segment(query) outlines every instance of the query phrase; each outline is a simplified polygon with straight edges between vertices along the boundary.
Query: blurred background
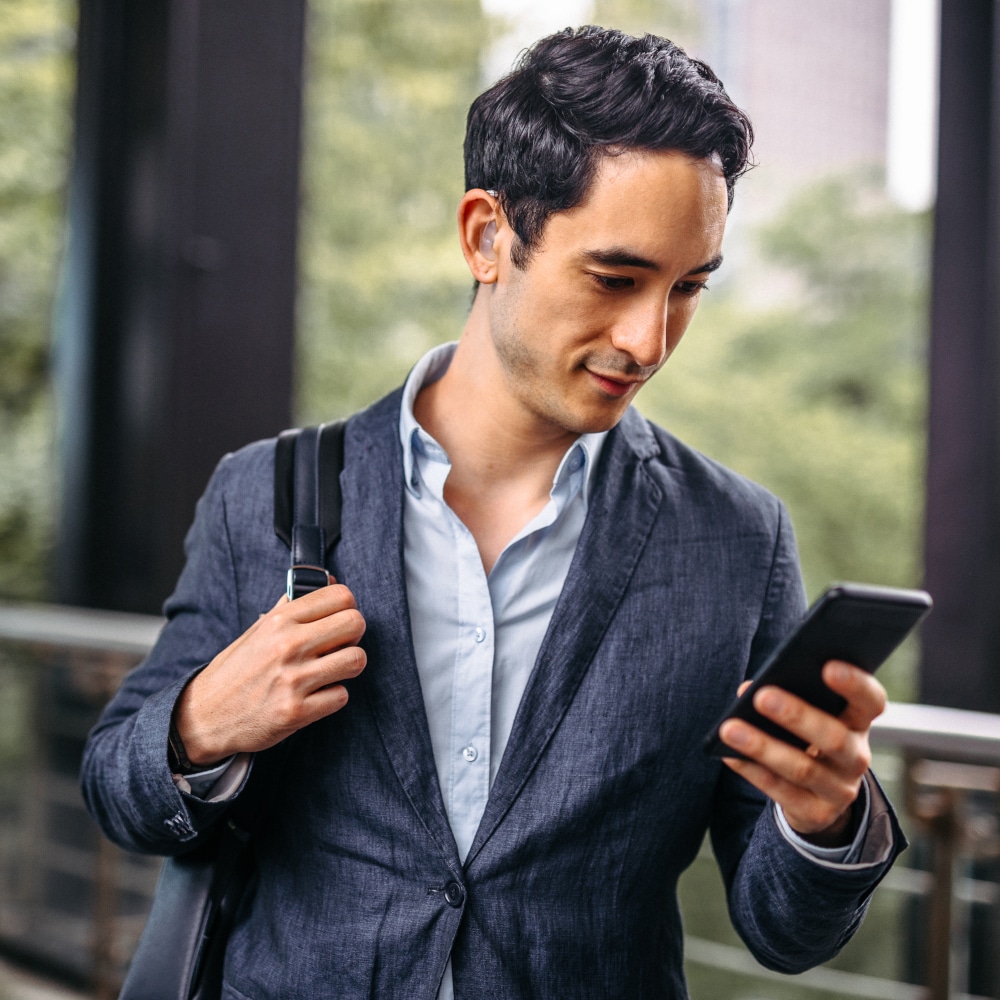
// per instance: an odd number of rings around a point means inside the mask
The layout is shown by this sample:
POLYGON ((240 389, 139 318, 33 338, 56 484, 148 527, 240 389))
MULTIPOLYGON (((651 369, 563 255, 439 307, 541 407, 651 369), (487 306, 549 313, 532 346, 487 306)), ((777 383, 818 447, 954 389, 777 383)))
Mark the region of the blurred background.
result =
POLYGON ((876 769, 911 816, 904 823, 915 845, 877 896, 867 925, 837 961, 806 976, 778 980, 755 965, 729 930, 717 875, 707 849, 682 884, 693 998, 1000 997, 1000 768, 1000 518, 1000 300, 998 296, 1000 117, 996 112, 1000 13, 984 0, 646 0, 287 0, 149 0, 0 0, 0 952, 12 963, 0 1000, 51 987, 16 979, 25 967, 85 996, 112 996, 141 929, 157 862, 125 856, 101 842, 80 807, 75 778, 81 744, 101 705, 155 636, 158 611, 182 564, 181 542, 200 491, 222 453, 286 427, 348 415, 397 385, 424 350, 461 333, 471 283, 455 239, 454 208, 463 191, 461 149, 467 105, 537 37, 567 25, 594 23, 668 36, 711 64, 756 125, 756 168, 740 182, 726 237, 725 259, 681 348, 639 399, 639 408, 681 438, 781 494, 794 516, 810 598, 836 579, 930 588, 938 605, 927 625, 879 674, 900 711, 884 728, 876 769))

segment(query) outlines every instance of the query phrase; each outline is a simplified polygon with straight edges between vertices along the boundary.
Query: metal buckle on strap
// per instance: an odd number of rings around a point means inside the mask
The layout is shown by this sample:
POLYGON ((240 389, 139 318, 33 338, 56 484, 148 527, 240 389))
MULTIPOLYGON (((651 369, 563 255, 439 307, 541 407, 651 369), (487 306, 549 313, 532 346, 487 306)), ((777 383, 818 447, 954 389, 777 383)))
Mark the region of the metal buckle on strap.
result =
POLYGON ((290 601, 326 586, 330 584, 330 578, 326 569, 317 566, 300 564, 290 567, 287 574, 286 592, 290 601))

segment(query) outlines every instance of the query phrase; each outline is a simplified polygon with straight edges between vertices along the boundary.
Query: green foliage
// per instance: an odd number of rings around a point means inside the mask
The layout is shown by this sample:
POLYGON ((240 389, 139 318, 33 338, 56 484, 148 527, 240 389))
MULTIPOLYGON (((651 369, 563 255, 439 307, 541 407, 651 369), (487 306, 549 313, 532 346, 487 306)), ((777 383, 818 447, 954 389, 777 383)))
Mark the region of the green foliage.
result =
POLYGON ((456 240, 455 207, 464 189, 461 151, 466 110, 479 88, 480 47, 490 31, 477 0, 416 3, 405 0, 317 0, 311 5, 306 103, 298 360, 298 417, 304 421, 351 412, 396 385, 423 349, 459 335, 468 305, 471 282, 456 240))
POLYGON ((0 0, 0 469, 0 596, 37 599, 46 593, 46 555, 54 530, 52 470, 53 430, 48 386, 50 314, 59 252, 70 128, 69 117, 72 81, 75 5, 67 0, 0 0))
POLYGON ((615 28, 637 36, 650 33, 669 38, 683 45, 685 39, 698 32, 701 17, 696 0, 594 0, 593 6, 592 23, 615 28))
MULTIPOLYGON (((760 237, 759 255, 768 265, 714 283, 683 346, 639 400, 643 411, 693 445, 774 490, 787 502, 796 525, 810 595, 835 578, 912 585, 920 580, 928 220, 889 207, 871 176, 835 178, 799 195, 760 237)), ((349 413, 398 383, 426 346, 459 335, 472 285, 457 246, 453 210, 462 192, 461 146, 466 108, 478 89, 481 49, 493 33, 476 0, 313 0, 309 9, 298 358, 298 419, 308 421, 349 413)), ((73 0, 0 0, 0 597, 43 598, 45 554, 53 536, 52 417, 48 388, 48 330, 58 258, 68 146, 74 10, 73 0)), ((637 33, 652 29, 683 41, 699 31, 698 5, 692 0, 595 0, 593 20, 637 33)), ((680 887, 687 922, 694 935, 732 943, 713 863, 699 859, 680 887)), ((899 954, 900 920, 891 897, 878 896, 874 915, 837 965, 883 975, 886 956, 899 954)), ((740 981, 732 974, 691 966, 692 992, 697 997, 799 996, 800 985, 740 981)), ((881 673, 895 699, 910 694, 912 650, 881 673)), ((7 672, 0 679, 8 703, 0 734, 24 711, 7 672)), ((16 745, 0 738, 0 774, 9 773, 16 745)))
MULTIPOLYGON (((925 365, 928 220, 890 206, 867 175, 828 180, 798 195, 760 238, 762 256, 773 266, 755 271, 751 281, 786 290, 787 304, 760 311, 748 310, 738 276, 722 294, 710 290, 683 345, 640 399, 641 409, 693 445, 775 491, 788 504, 797 531, 808 590, 813 597, 832 580, 848 579, 906 586, 919 583, 925 396, 925 365)), ((902 657, 885 676, 892 697, 905 697, 910 692, 910 658, 902 657)))
MULTIPOLYGON (((769 268, 710 292, 684 345, 640 401, 646 412, 701 449, 774 489, 788 503, 797 526, 810 594, 837 577, 907 584, 919 581, 927 220, 888 207, 870 176, 833 179, 799 196, 759 240, 769 268), (765 299, 758 289, 785 291, 785 304, 751 311, 743 302, 750 283, 754 302, 765 299)), ((315 0, 310 9, 299 347, 299 417, 305 421, 352 411, 397 383, 425 347, 459 334, 471 287, 455 238, 454 207, 462 191, 461 143, 466 107, 478 89, 481 48, 493 29, 474 0, 419 5, 398 0, 315 0)), ((44 594, 44 552, 52 536, 52 419, 47 387, 49 317, 58 256, 68 144, 74 8, 68 0, 0 0, 0 466, 0 595, 35 598, 44 594)), ((694 30, 694 7, 685 1, 657 7, 655 20, 640 0, 598 0, 593 19, 635 30, 694 30)))

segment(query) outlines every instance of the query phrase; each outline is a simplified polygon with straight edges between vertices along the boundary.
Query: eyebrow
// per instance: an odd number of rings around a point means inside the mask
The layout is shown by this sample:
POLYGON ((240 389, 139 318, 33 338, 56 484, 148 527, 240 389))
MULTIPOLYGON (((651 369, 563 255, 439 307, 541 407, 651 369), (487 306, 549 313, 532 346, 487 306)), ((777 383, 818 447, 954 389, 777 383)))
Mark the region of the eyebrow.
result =
MULTIPOLYGON (((630 267, 654 271, 659 270, 659 264, 622 247, 613 247, 605 250, 586 250, 582 252, 581 256, 588 261, 599 265, 615 267, 630 267)), ((724 258, 720 254, 710 260, 688 272, 688 276, 698 274, 714 272, 720 267, 724 258)))

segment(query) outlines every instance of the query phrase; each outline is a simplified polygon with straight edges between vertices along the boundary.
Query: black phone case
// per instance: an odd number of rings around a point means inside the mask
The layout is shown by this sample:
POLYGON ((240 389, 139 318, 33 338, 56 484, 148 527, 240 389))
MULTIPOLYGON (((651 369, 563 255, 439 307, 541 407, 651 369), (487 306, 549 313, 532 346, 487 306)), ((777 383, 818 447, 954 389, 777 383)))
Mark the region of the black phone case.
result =
POLYGON ((763 731, 803 750, 807 744, 780 726, 760 716, 752 704, 753 693, 763 684, 772 684, 789 691, 834 716, 843 711, 846 701, 822 683, 821 669, 828 660, 842 660, 874 673, 932 607, 931 597, 923 591, 844 583, 830 587, 809 610, 796 630, 776 649, 747 690, 711 729, 704 742, 704 751, 710 755, 738 757, 739 753, 721 742, 717 733, 724 720, 733 717, 744 719, 763 731))

